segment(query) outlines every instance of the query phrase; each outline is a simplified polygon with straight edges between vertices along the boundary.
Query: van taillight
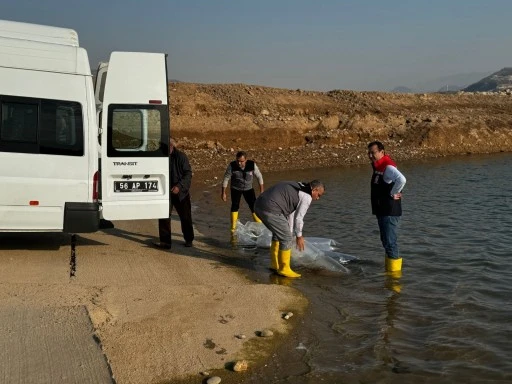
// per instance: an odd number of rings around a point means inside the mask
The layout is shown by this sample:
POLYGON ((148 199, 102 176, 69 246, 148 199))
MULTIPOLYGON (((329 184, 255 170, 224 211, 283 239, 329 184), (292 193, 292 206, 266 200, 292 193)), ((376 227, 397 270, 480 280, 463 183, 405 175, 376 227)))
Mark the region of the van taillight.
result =
POLYGON ((99 197, 99 189, 98 191, 99 183, 99 171, 96 171, 93 177, 93 195, 92 193, 93 202, 97 202, 99 197))

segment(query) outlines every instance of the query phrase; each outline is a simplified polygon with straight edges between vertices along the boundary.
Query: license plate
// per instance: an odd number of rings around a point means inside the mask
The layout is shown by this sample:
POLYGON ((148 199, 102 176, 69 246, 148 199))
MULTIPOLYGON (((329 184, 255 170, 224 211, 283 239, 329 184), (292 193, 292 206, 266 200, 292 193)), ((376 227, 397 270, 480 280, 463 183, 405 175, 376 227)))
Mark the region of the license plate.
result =
POLYGON ((158 192, 158 181, 150 180, 144 181, 114 181, 114 192, 158 192))

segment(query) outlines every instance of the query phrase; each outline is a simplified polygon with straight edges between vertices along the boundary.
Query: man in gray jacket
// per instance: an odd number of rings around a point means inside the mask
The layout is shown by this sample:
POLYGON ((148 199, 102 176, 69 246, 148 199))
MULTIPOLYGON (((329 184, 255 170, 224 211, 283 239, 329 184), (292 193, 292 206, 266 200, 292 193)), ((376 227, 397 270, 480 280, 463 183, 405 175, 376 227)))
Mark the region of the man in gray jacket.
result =
POLYGON ((323 183, 318 180, 314 180, 309 183, 305 183, 289 181, 280 182, 263 192, 256 200, 254 208, 255 212, 265 225, 272 233, 272 241, 270 251, 271 265, 271 269, 275 271, 280 275, 293 278, 302 276, 290 269, 291 249, 292 241, 294 235, 296 238, 296 246, 299 251, 304 251, 304 240, 302 232, 304 217, 312 201, 317 200, 324 194, 325 188, 323 183))

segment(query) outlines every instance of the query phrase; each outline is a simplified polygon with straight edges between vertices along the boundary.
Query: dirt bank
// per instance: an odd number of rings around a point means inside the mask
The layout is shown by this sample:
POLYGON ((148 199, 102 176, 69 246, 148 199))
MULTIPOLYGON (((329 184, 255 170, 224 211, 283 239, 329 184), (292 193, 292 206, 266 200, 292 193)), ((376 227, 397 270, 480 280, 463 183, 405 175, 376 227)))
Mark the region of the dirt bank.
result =
POLYGON ((233 156, 233 152, 242 149, 249 151, 251 157, 257 160, 261 168, 267 170, 297 169, 367 162, 365 151, 367 142, 381 139, 397 160, 415 157, 434 157, 458 154, 507 152, 512 150, 512 96, 505 94, 464 93, 452 94, 401 94, 377 92, 334 91, 324 92, 280 89, 241 84, 213 85, 182 83, 170 83, 169 87, 172 134, 189 156, 194 170, 221 170, 233 156))

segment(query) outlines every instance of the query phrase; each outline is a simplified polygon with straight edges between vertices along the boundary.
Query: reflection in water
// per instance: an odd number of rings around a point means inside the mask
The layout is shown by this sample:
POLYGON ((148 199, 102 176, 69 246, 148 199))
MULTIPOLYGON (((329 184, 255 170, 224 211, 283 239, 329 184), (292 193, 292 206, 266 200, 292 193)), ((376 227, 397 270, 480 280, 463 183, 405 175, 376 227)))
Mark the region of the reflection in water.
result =
MULTIPOLYGON (((330 276, 315 271, 302 269, 303 278, 292 281, 269 274, 267 250, 245 250, 239 252, 240 259, 252 263, 259 281, 287 285, 299 289, 309 298, 310 305, 298 328, 265 366, 251 372, 250 377, 244 377, 244 383, 341 383, 382 382, 463 383, 478 381, 484 383, 512 382, 512 306, 509 298, 512 293, 512 267, 510 260, 512 217, 512 155, 475 156, 402 163, 401 168, 408 179, 403 198, 403 213, 399 241, 403 263, 402 276, 385 274, 383 257, 376 220, 371 214, 369 200, 370 166, 265 174, 269 186, 280 180, 310 180, 312 173, 327 184, 326 192, 321 201, 309 210, 305 218, 304 235, 330 238, 339 243, 341 252, 357 256, 361 260, 347 264, 350 274, 330 276), (307 349, 295 352, 299 343, 307 349)), ((198 190, 196 224, 204 234, 221 246, 229 247, 229 213, 217 195, 206 190, 198 190)), ((241 212, 241 221, 250 220, 249 213, 245 218, 241 212)))
POLYGON ((385 320, 385 324, 382 328, 383 353, 382 354, 381 359, 386 365, 390 366, 393 373, 408 373, 409 371, 408 366, 399 360, 399 355, 394 352, 392 347, 395 330, 395 322, 399 315, 399 301, 401 286, 399 281, 396 277, 388 276, 386 278, 386 288, 390 289, 392 293, 388 298, 385 306, 387 313, 385 320))
POLYGON ((269 283, 274 284, 288 286, 292 286, 293 280, 293 279, 281 276, 273 272, 269 274, 269 283))
POLYGON ((387 289, 392 291, 398 294, 401 292, 402 286, 400 279, 402 276, 402 271, 394 271, 392 272, 386 272, 385 286, 387 289))

